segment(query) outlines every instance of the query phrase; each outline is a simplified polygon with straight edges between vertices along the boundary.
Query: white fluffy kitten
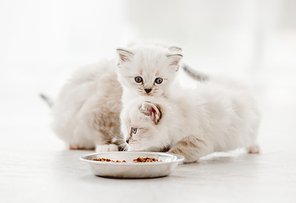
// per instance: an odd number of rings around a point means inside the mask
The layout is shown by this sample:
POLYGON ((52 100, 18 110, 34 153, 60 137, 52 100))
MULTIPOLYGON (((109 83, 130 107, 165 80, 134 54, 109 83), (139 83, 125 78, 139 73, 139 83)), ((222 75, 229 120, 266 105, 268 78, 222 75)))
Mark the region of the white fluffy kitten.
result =
POLYGON ((179 67, 179 62, 182 57, 180 48, 157 44, 146 43, 130 45, 127 49, 118 49, 118 58, 110 61, 104 61, 96 65, 83 68, 77 71, 63 88, 53 106, 53 128, 57 135, 69 145, 70 149, 89 149, 96 148, 96 151, 115 151, 119 149, 116 144, 120 144, 120 131, 119 116, 121 108, 121 103, 122 89, 120 84, 117 79, 116 69, 118 69, 118 77, 123 87, 123 102, 127 101, 134 97, 146 94, 153 96, 158 96, 167 94, 174 82, 176 73, 179 67), (137 83, 134 77, 141 77, 142 81, 137 83), (151 89, 150 93, 146 93, 144 89, 151 89))
POLYGON ((178 96, 171 99, 156 97, 145 97, 137 98, 128 103, 121 113, 121 130, 128 145, 128 151, 162 151, 169 148, 169 153, 182 154, 185 158, 185 162, 190 162, 198 160, 199 158, 212 152, 232 150, 238 148, 247 147, 250 153, 258 153, 259 149, 256 143, 257 134, 260 120, 260 116, 255 102, 248 90, 241 85, 233 84, 231 88, 229 81, 226 86, 212 82, 199 84, 197 89, 184 89, 178 92, 178 96))
POLYGON ((175 80, 176 74, 179 68, 179 63, 182 58, 181 49, 175 46, 169 47, 162 44, 150 43, 146 43, 142 44, 134 44, 125 49, 117 49, 119 56, 119 62, 117 71, 118 75, 118 79, 122 86, 123 90, 122 102, 123 106, 132 99, 141 95, 145 95, 153 97, 168 96, 173 88, 178 85, 175 80))
POLYGON ((52 108, 53 118, 53 128, 56 134, 69 145, 70 149, 91 149, 96 147, 96 151, 115 151, 119 148, 112 142, 120 135, 119 124, 119 116, 121 108, 121 101, 122 90, 118 81, 116 78, 116 73, 115 71, 117 62, 115 60, 111 61, 107 61, 107 60, 95 65, 82 68, 75 72, 70 80, 63 87, 59 95, 52 108))

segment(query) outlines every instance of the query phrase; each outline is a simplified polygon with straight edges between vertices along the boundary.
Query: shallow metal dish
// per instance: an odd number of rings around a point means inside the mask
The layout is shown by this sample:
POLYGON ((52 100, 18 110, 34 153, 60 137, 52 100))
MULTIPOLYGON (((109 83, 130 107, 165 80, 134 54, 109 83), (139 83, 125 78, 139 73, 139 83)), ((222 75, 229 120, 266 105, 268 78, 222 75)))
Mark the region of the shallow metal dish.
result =
POLYGON ((184 160, 184 157, 180 155, 175 155, 166 153, 150 152, 107 152, 103 153, 96 153, 83 156, 80 159, 88 164, 89 168, 95 175, 107 177, 128 178, 146 178, 166 176, 172 172, 178 165, 178 164, 184 160), (137 163, 133 163, 133 159, 139 158, 137 157, 146 157, 155 158, 163 162, 151 162, 137 163), (98 161, 93 161, 93 159, 97 159, 99 158, 108 158, 114 160, 120 160, 118 161, 126 160, 127 163, 104 162, 98 161))

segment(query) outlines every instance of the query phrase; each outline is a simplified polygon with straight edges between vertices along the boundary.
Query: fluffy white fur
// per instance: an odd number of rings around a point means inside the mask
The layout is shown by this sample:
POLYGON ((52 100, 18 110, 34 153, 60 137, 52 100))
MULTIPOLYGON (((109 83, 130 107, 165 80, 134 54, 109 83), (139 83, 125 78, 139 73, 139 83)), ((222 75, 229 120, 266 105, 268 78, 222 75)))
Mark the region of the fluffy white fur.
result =
POLYGON ((108 151, 115 151, 119 149, 115 144, 120 144, 120 130, 119 117, 121 106, 122 86, 123 88, 123 101, 126 102, 135 97, 146 94, 144 88, 152 88, 152 91, 147 95, 154 96, 166 95, 174 83, 176 72, 179 67, 179 62, 182 57, 180 48, 157 44, 143 43, 129 45, 126 49, 118 49, 118 59, 107 61, 103 61, 99 64, 83 68, 77 71, 63 88, 53 106, 53 128, 57 135, 69 145, 70 149, 87 149, 96 148, 97 152, 108 151), (143 83, 137 84, 134 79, 137 75, 143 77, 143 83), (164 81, 160 84, 153 83, 156 77, 162 77, 164 81), (118 75, 115 71, 118 70, 118 75))
POLYGON ((196 161, 201 157, 210 153, 218 151, 224 151, 247 147, 250 153, 258 153, 259 149, 256 143, 257 134, 260 121, 260 115, 256 104, 250 92, 242 85, 235 83, 219 81, 220 82, 209 82, 201 84, 195 89, 184 89, 176 90, 176 96, 168 99, 160 97, 142 97, 134 99, 125 106, 121 114, 121 130, 124 136, 124 139, 128 141, 128 151, 161 151, 168 148, 170 153, 180 154, 184 156, 186 162, 196 161), (132 128, 137 128, 137 132, 133 133, 132 128))
POLYGON ((175 84, 175 78, 180 65, 178 64, 182 58, 181 49, 177 47, 173 46, 169 47, 162 44, 150 43, 131 44, 128 48, 124 49, 118 49, 117 51, 119 55, 119 62, 117 71, 118 75, 118 79, 122 86, 123 90, 122 102, 124 106, 128 101, 141 95, 146 95, 151 97, 168 96, 177 84, 175 84), (155 81, 156 78, 160 78, 164 80, 161 84, 157 84, 155 81), (139 83, 135 82, 135 77, 140 77, 144 80, 139 83), (145 92, 145 89, 152 89, 149 93, 145 92))
POLYGON ((70 149, 77 149, 81 148, 86 149, 91 149, 97 147, 97 151, 114 151, 118 150, 113 143, 112 138, 116 138, 120 135, 119 124, 119 116, 121 108, 121 100, 122 90, 116 78, 116 61, 107 61, 107 60, 95 65, 82 68, 75 72, 71 79, 65 84, 53 106, 53 128, 57 135, 68 144, 70 145, 70 149))

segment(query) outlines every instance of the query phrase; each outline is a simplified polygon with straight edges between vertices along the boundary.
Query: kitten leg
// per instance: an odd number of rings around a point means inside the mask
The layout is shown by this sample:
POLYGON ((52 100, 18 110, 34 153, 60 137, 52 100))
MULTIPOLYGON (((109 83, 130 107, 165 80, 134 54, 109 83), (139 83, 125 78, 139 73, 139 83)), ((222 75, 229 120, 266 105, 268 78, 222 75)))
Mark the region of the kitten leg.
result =
POLYGON ((74 146, 70 144, 69 146, 69 150, 93 150, 94 148, 93 147, 87 148, 88 147, 84 148, 78 147, 74 147, 74 146))
POLYGON ((76 150, 79 149, 71 145, 69 145, 69 149, 72 150, 76 150))
POLYGON ((114 144, 109 144, 105 145, 96 145, 96 149, 95 151, 99 153, 100 152, 107 152, 118 151, 118 146, 114 144))
POLYGON ((199 158, 203 156, 212 152, 214 150, 211 150, 204 140, 201 140, 196 138, 192 136, 188 136, 180 141, 172 148, 168 151, 168 153, 179 154, 184 156, 185 158, 184 163, 188 163, 198 161, 199 158))
POLYGON ((247 152, 249 153, 256 154, 260 153, 260 148, 258 144, 254 144, 248 147, 247 148, 247 152))

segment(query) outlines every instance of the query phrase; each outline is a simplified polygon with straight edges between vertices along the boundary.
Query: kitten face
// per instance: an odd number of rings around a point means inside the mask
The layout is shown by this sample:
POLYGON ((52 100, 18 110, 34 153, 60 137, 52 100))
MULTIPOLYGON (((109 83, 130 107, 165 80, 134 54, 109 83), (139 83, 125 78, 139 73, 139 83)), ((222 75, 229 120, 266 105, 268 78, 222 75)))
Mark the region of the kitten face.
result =
POLYGON ((167 139, 164 133, 161 132, 161 127, 159 123, 161 119, 162 114, 158 106, 148 101, 143 102, 136 99, 136 102, 132 101, 124 108, 121 114, 121 131, 123 134, 128 147, 128 151, 139 151, 143 150, 150 151, 154 151, 162 148, 167 145, 167 139))
MULTIPOLYGON (((155 96, 160 96, 165 94, 170 88, 175 79, 176 72, 179 67, 179 63, 182 57, 181 53, 177 53, 177 49, 167 48, 158 46, 148 45, 143 45, 129 48, 129 50, 123 49, 117 49, 119 57, 118 72, 118 79, 122 86, 127 88, 131 90, 138 95, 155 96)), ((178 51, 180 52, 180 48, 178 51)))

